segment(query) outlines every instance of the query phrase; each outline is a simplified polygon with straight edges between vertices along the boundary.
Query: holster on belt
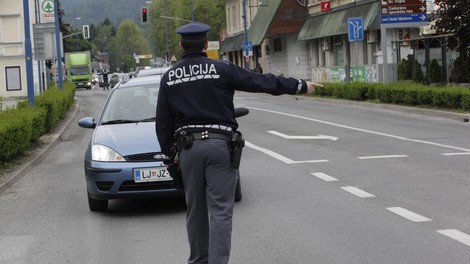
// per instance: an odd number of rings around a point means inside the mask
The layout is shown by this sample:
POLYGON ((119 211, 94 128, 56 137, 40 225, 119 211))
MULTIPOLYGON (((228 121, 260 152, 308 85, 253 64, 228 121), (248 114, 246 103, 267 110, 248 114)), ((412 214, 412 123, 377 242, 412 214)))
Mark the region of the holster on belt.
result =
POLYGON ((180 162, 178 156, 178 154, 176 148, 172 148, 172 152, 176 152, 174 154, 174 160, 169 165, 168 164, 166 169, 169 173, 172 178, 173 179, 172 184, 174 188, 180 191, 183 191, 184 189, 181 170, 180 166, 180 162))
POLYGON ((230 146, 232 162, 234 168, 238 169, 240 165, 242 153, 242 150, 245 145, 245 141, 243 137, 241 132, 237 131, 233 132, 230 146))

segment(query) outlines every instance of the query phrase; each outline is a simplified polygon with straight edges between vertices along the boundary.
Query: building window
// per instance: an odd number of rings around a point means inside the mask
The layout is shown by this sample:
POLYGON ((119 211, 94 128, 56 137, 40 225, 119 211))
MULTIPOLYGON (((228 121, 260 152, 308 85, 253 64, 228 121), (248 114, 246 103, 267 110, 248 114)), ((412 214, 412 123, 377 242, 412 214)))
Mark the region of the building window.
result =
POLYGON ((274 42, 273 44, 274 48, 274 52, 282 52, 282 45, 281 38, 276 38, 272 41, 274 42))
POLYGON ((20 66, 13 66, 11 67, 5 67, 6 86, 6 90, 9 91, 17 91, 21 90, 21 77, 20 66))

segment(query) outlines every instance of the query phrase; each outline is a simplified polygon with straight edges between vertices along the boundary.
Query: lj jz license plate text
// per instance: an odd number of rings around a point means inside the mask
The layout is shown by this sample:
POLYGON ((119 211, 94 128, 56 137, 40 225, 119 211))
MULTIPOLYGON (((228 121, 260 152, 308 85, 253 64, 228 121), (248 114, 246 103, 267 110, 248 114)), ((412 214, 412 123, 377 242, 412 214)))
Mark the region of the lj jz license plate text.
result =
POLYGON ((172 180, 172 178, 169 174, 165 167, 158 167, 154 168, 150 168, 134 169, 134 179, 136 183, 146 182, 163 181, 168 181, 172 180))

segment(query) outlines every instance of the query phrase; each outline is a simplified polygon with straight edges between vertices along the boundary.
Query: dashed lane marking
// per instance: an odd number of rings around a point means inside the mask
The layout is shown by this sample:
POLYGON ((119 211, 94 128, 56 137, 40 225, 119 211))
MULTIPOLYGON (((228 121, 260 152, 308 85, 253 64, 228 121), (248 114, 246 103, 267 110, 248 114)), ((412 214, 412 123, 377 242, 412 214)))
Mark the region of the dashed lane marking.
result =
POLYGON ((375 197, 375 195, 371 194, 356 187, 352 186, 343 186, 345 187, 340 187, 344 190, 352 194, 361 198, 368 198, 375 197))
POLYGON ((413 212, 401 207, 388 207, 390 208, 385 208, 388 210, 411 221, 416 222, 421 222, 432 221, 432 220, 428 218, 413 212))
POLYGON ((325 181, 337 181, 339 180, 331 176, 324 173, 318 172, 314 173, 312 173, 310 174, 316 177, 325 181))
POLYGON ((369 156, 359 157, 357 158, 363 160, 370 159, 378 159, 393 158, 397 158, 410 157, 407 155, 381 155, 379 156, 369 156))
POLYGON ((249 142, 245 141, 245 146, 249 147, 255 150, 257 150, 266 154, 283 162, 289 164, 308 163, 316 163, 327 162, 329 161, 324 159, 320 160, 314 160, 296 161, 292 160, 277 153, 268 149, 257 146, 249 142))
POLYGON ((442 153, 442 155, 446 156, 450 156, 465 155, 470 155, 470 152, 461 152, 457 153, 442 153))
POLYGON ((442 230, 437 230, 437 232, 448 237, 466 245, 466 246, 470 246, 470 235, 467 234, 455 229, 446 229, 442 230))

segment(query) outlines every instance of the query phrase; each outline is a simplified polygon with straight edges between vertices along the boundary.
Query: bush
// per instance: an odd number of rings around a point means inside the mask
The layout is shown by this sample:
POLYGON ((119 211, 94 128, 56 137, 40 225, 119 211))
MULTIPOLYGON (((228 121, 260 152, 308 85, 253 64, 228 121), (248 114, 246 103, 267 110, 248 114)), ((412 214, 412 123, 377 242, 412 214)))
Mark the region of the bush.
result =
POLYGON ((432 83, 442 83, 442 67, 441 67, 436 59, 433 59, 431 62, 429 72, 429 76, 432 83))
POLYGON ((421 68, 421 64, 417 63, 419 62, 415 60, 413 65, 412 78, 413 81, 418 83, 422 83, 424 79, 424 75, 422 70, 421 68))
POLYGON ((63 92, 54 87, 47 90, 41 95, 35 97, 36 105, 31 107, 28 101, 20 102, 17 107, 5 110, 0 112, 0 162, 7 162, 16 156, 20 155, 44 134, 48 130, 56 126, 59 119, 65 116, 66 112, 72 104, 75 91, 75 86, 71 83, 65 83, 63 92))
POLYGON ((460 57, 459 56, 454 62, 452 66, 451 76, 452 82, 457 83, 465 83, 470 82, 470 63, 460 57))

